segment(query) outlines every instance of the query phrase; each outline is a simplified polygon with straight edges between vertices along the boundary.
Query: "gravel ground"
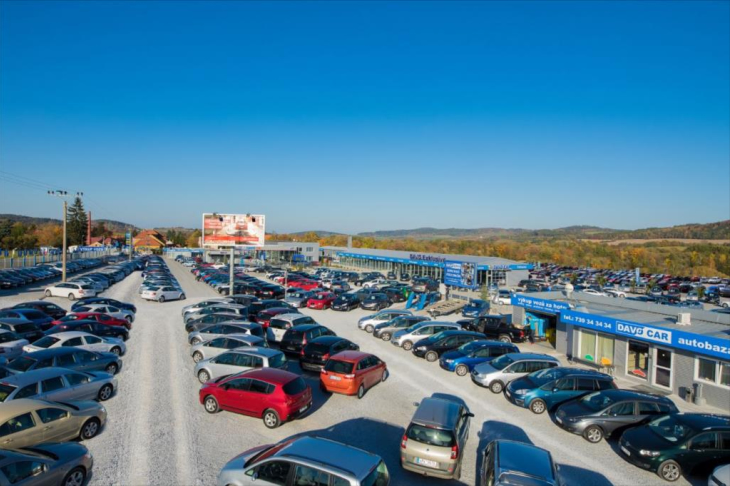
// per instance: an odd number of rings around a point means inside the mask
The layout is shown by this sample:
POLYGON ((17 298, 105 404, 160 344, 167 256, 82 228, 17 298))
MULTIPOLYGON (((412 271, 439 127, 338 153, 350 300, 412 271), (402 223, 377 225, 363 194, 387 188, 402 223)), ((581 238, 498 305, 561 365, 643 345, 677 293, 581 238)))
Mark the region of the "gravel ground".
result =
MULTIPOLYGON (((479 454, 490 440, 501 438, 525 441, 550 450, 560 466, 560 473, 566 484, 573 486, 599 486, 611 484, 624 486, 664 484, 656 475, 641 470, 621 459, 615 441, 591 445, 579 437, 560 430, 546 415, 538 416, 509 404, 504 398, 472 384, 468 377, 461 378, 440 369, 437 363, 429 363, 357 329, 356 321, 367 312, 356 310, 348 313, 302 310, 340 335, 357 342, 363 350, 377 355, 388 363, 390 378, 370 390, 363 399, 338 395, 326 396, 319 391, 317 374, 304 374, 314 394, 314 407, 308 415, 274 430, 267 429, 259 419, 223 412, 213 415, 206 413, 198 401, 199 383, 195 377, 180 313, 183 306, 218 294, 205 284, 196 282, 187 269, 172 261, 167 261, 186 293, 187 300, 160 304, 141 300, 136 293, 141 279, 138 271, 103 294, 135 304, 138 310, 121 373, 117 395, 105 403, 110 419, 100 435, 86 443, 96 459, 91 485, 214 485, 218 470, 233 456, 254 446, 273 443, 298 434, 314 434, 349 443, 384 457, 390 471, 393 485, 420 485, 475 484, 480 464, 479 454), (460 481, 445 481, 422 477, 403 471, 399 465, 399 441, 415 409, 413 403, 436 392, 461 396, 474 412, 460 481)), ((37 286, 25 292, 0 292, 0 307, 41 297, 41 287, 37 286)), ((703 484, 701 478, 688 482, 684 478, 674 484, 703 484)), ((54 299, 61 307, 70 308, 70 301, 54 299)), ((296 363, 291 371, 301 372, 296 363)))

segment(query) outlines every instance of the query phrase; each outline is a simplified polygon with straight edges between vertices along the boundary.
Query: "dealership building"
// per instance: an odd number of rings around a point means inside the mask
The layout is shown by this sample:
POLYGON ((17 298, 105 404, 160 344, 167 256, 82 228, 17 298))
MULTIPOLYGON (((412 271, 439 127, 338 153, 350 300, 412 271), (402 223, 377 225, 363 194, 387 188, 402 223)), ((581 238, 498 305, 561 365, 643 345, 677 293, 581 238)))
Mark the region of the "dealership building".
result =
POLYGON ((451 263, 465 264, 472 264, 476 270, 476 280, 475 285, 481 286, 493 283, 498 285, 515 286, 520 280, 528 278, 533 265, 501 258, 469 255, 457 255, 434 253, 422 253, 403 251, 325 246, 321 248, 321 254, 324 265, 328 262, 334 263, 361 271, 371 270, 382 272, 407 273, 411 275, 429 276, 441 282, 444 281, 445 271, 451 263))
POLYGON ((678 396, 701 405, 706 404, 730 411, 730 315, 702 310, 689 309, 611 297, 596 296, 575 292, 570 295, 560 292, 514 294, 512 299, 513 309, 512 320, 542 331, 552 329, 555 337, 552 343, 556 350, 575 361, 594 366, 636 383, 637 388, 647 392, 678 396))
MULTIPOLYGON (((280 264, 287 263, 296 264, 300 263, 307 264, 318 264, 320 254, 319 243, 315 242, 272 242, 262 246, 248 245, 236 245, 234 251, 235 258, 241 259, 254 260, 259 263, 280 264)), ((207 262, 226 262, 230 255, 230 248, 211 249, 207 248, 202 249, 173 248, 164 250, 173 259, 176 255, 188 256, 200 255, 207 262)))

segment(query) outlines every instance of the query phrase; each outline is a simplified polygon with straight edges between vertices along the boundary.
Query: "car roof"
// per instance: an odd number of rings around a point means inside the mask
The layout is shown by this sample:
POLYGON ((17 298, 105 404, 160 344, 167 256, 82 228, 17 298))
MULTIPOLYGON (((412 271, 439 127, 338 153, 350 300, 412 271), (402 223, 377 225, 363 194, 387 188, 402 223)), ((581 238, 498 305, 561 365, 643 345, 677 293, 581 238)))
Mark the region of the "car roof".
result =
POLYGON ((347 339, 339 336, 332 336, 328 335, 326 336, 319 336, 314 339, 308 343, 325 344, 333 344, 339 341, 345 340, 347 339))
POLYGON ((318 324, 303 324, 292 327, 291 329, 300 332, 305 332, 322 326, 318 324))
POLYGON ((277 452, 276 457, 292 457, 301 458, 326 465, 341 470, 349 472, 357 478, 364 478, 381 460, 379 456, 351 446, 330 440, 317 437, 305 436, 294 440, 277 452))
POLYGON ((480 340, 476 340, 467 344, 473 345, 477 345, 481 347, 517 347, 513 343, 509 343, 498 341, 486 340, 482 339, 480 340))
POLYGON ((48 367, 40 369, 28 371, 3 378, 0 383, 14 385, 20 387, 43 380, 63 375, 73 371, 65 368, 53 367, 48 367))
POLYGON ((228 334, 223 337, 230 339, 233 338, 241 341, 252 342, 260 342, 265 340, 261 337, 247 334, 231 333, 233 334, 228 334))
POLYGON ((227 352, 232 352, 237 353, 251 355, 268 358, 279 355, 284 353, 280 350, 262 347, 253 346, 247 347, 235 348, 227 352))
POLYGON ((535 353, 509 353, 503 356, 509 356, 513 361, 528 360, 528 359, 535 360, 545 360, 559 362, 559 360, 553 356, 545 354, 535 353))
POLYGON ((440 337, 456 335, 464 335, 481 337, 485 334, 476 332, 463 330, 459 329, 454 329, 452 330, 447 330, 440 333, 439 334, 440 337))
MULTIPOLYGON (((87 332, 81 331, 62 331, 64 332, 56 333, 50 335, 57 338, 65 339, 69 339, 77 337, 89 336, 93 336, 92 334, 87 332)), ((74 322, 79 322, 78 320, 74 322)))
POLYGON ((234 376, 238 376, 255 379, 259 379, 275 384, 284 385, 301 376, 288 371, 275 368, 268 368, 260 368, 243 372, 234 376))
POLYGON ((275 319, 284 320, 292 320, 304 317, 309 317, 304 314, 288 312, 288 313, 279 314, 275 316, 275 319))
POLYGON ((71 347, 59 347, 55 348, 52 348, 35 351, 23 355, 23 357, 28 357, 34 359, 40 360, 61 355, 65 355, 73 353, 79 350, 81 348, 71 347))
POLYGON ((609 390, 605 390, 598 392, 601 394, 609 397, 616 401, 631 400, 640 400, 673 403, 668 397, 656 394, 642 392, 633 390, 623 389, 613 389, 609 390))
POLYGON ((422 400, 411 421, 426 426, 434 426, 446 429, 453 429, 459 417, 458 413, 460 405, 454 401, 439 398, 427 397, 422 400))
POLYGON ((561 377, 577 376, 582 375, 589 376, 593 378, 603 378, 613 380, 613 377, 605 373, 603 373, 597 370, 571 367, 555 367, 557 368, 552 368, 551 372, 557 372, 561 374, 561 377))
POLYGON ((0 422, 3 422, 7 419, 29 411, 52 406, 57 406, 57 403, 41 400, 24 398, 22 399, 13 400, 6 402, 4 402, 0 408, 0 422))
POLYGON ((373 356, 369 353, 354 351, 349 350, 340 352, 331 357, 332 359, 336 359, 340 361, 355 363, 366 357, 373 356))
POLYGON ((693 413, 680 413, 676 416, 683 422, 698 430, 705 430, 709 428, 721 428, 724 430, 730 430, 730 416, 724 415, 693 413))
POLYGON ((530 444, 508 440, 496 440, 496 453, 495 455, 502 473, 509 471, 517 471, 539 478, 554 478, 551 455, 548 451, 530 444))

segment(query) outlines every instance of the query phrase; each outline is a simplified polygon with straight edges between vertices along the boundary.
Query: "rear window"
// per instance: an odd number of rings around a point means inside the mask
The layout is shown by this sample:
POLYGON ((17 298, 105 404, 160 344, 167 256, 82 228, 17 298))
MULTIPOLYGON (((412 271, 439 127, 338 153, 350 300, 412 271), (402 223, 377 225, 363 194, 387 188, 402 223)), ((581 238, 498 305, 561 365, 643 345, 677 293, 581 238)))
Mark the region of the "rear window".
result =
POLYGON ((14 341, 20 339, 15 333, 11 332, 2 332, 4 333, 0 333, 0 343, 6 343, 14 341))
POLYGON ((291 329, 287 331, 286 335, 287 339, 297 340, 301 340, 303 336, 303 332, 299 330, 295 330, 291 329))
POLYGON ((309 343, 306 347, 306 351, 314 353, 326 353, 330 348, 330 344, 320 343, 309 343))
POLYGON ((0 383, 0 402, 4 402, 10 394, 12 394, 16 387, 9 385, 0 383))
POLYGON ((286 362, 286 358, 284 354, 282 353, 269 358, 268 361, 269 367, 278 368, 282 368, 286 362))
POLYGON ((33 343, 33 345, 45 349, 50 347, 56 343, 60 341, 60 339, 50 336, 46 336, 42 338, 41 338, 33 343))
POLYGON ((329 372, 341 374, 349 374, 353 373, 354 363, 353 363, 331 359, 327 361, 324 369, 329 372))
POLYGON ((285 394, 290 396, 300 394, 306 390, 307 386, 304 380, 300 377, 298 377, 283 386, 283 390, 285 394))
POLYGON ((15 327, 15 331, 16 333, 20 333, 33 332, 37 330, 35 325, 31 323, 26 323, 28 324, 20 324, 13 326, 15 327))
POLYGON ((379 464, 371 471, 365 479, 361 481, 361 486, 387 486, 389 483, 389 473, 385 463, 381 460, 379 464))
POLYGON ((407 432, 407 436, 409 440, 413 440, 420 443, 441 447, 451 447, 456 444, 452 431, 418 425, 419 424, 411 424, 407 432))
POLYGON ((32 319, 39 319, 44 318, 47 316, 45 314, 39 311, 35 310, 24 310, 23 313, 27 318, 32 319))

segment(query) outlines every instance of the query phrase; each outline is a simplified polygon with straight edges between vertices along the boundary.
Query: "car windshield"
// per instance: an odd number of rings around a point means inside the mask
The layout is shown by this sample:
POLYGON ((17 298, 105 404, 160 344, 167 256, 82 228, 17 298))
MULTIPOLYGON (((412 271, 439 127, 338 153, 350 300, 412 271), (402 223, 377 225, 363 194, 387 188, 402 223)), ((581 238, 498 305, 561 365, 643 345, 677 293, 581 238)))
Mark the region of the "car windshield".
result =
POLYGON ((285 394, 290 396, 299 394, 303 392, 308 388, 305 382, 301 377, 297 377, 297 378, 289 382, 283 386, 283 390, 285 394))
POLYGON ((515 361, 508 355, 503 355, 491 361, 490 364, 493 368, 497 370, 501 370, 505 368, 515 361))
POLYGON ((650 430, 663 439, 669 442, 676 443, 681 441, 690 435, 694 431, 691 427, 681 421, 679 417, 675 415, 667 415, 656 419, 649 423, 648 426, 650 430))
POLYGON ((451 447, 456 444, 453 432, 446 430, 423 426, 416 424, 412 424, 407 431, 407 438, 414 441, 439 447, 451 447))
POLYGON ((0 343, 6 343, 14 341, 20 339, 15 333, 11 332, 2 332, 4 333, 0 333, 0 343))
POLYGON ((546 369, 540 370, 530 374, 528 377, 535 385, 540 386, 548 383, 560 378, 563 374, 558 370, 554 368, 548 368, 546 369))
POLYGON ((600 392, 596 392, 587 395, 580 399, 580 403, 593 411, 599 411, 604 409, 612 405, 616 401, 608 395, 600 392))
POLYGON ((10 394, 12 394, 16 387, 7 384, 1 383, 0 384, 0 402, 4 402, 10 394))
POLYGON ((32 332, 36 330, 36 328, 34 324, 30 323, 25 323, 27 324, 19 324, 15 326, 15 332, 17 333, 21 333, 32 332))
POLYGON ((352 374, 354 367, 354 363, 331 359, 327 361, 324 369, 329 372, 333 373, 344 374, 352 374))
POLYGON ((34 346, 46 349, 50 347, 56 343, 60 341, 61 340, 57 338, 52 336, 46 336, 44 337, 39 339, 33 343, 33 347, 34 346))
POLYGON ((286 357, 283 353, 282 354, 278 354, 269 358, 268 361, 269 367, 277 368, 281 368, 285 365, 286 361, 286 357))
POLYGON ((457 349, 462 353, 467 355, 472 353, 482 348, 483 346, 482 344, 475 342, 471 342, 464 344, 457 349))
POLYGON ((389 473, 385 464, 382 459, 377 466, 359 483, 363 486, 387 486, 389 483, 389 473))
POLYGON ((23 356, 25 357, 20 357, 10 362, 6 366, 11 369, 22 372, 26 371, 36 363, 36 360, 23 356))

